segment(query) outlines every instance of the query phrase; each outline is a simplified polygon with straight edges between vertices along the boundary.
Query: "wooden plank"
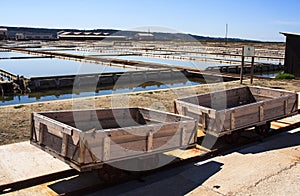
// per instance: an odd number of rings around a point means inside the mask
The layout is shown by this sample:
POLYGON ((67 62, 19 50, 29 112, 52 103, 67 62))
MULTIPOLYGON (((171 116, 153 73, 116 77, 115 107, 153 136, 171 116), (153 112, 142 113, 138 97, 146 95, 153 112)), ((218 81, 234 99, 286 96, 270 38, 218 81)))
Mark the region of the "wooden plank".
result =
POLYGON ((148 132, 153 132, 153 136, 154 140, 159 137, 172 136, 178 133, 182 127, 186 127, 186 132, 190 134, 191 134, 195 131, 194 128, 196 125, 195 121, 194 123, 187 123, 179 124, 178 126, 170 125, 164 125, 157 127, 148 127, 144 128, 140 127, 141 128, 136 129, 136 131, 131 131, 132 129, 127 128, 115 129, 120 131, 116 134, 112 134, 112 132, 108 130, 104 132, 100 132, 96 131, 89 133, 85 133, 84 138, 90 143, 88 144, 93 146, 98 144, 102 142, 103 138, 107 136, 108 135, 110 135, 111 141, 112 141, 117 144, 125 143, 129 142, 133 142, 141 140, 145 140, 148 136, 148 132))
POLYGON ((167 149, 173 148, 177 148, 181 147, 180 144, 180 140, 181 138, 179 133, 178 135, 174 136, 173 136, 158 138, 158 140, 153 140, 153 147, 152 151, 147 152, 147 140, 141 140, 134 143, 123 143, 122 145, 116 144, 111 145, 110 158, 109 160, 114 159, 116 159, 128 157, 134 155, 140 155, 147 154, 150 152, 154 153, 159 151, 163 151, 167 149))
POLYGON ((144 119, 152 121, 157 121, 165 123, 168 122, 174 122, 190 120, 190 119, 185 116, 178 115, 178 114, 176 115, 165 112, 156 111, 152 110, 148 110, 140 109, 140 112, 144 119))
POLYGON ((208 108, 201 106, 196 105, 189 103, 188 103, 181 101, 177 101, 176 99, 176 101, 180 107, 181 109, 178 110, 181 115, 185 115, 183 109, 183 108, 187 108, 187 111, 197 114, 202 115, 202 112, 208 114, 210 118, 214 118, 216 110, 209 108, 208 108))
POLYGON ((56 132, 61 132, 65 133, 69 135, 72 135, 72 132, 74 128, 65 124, 52 119, 38 114, 35 114, 34 119, 34 120, 38 122, 54 128, 54 129, 58 131, 56 132))
POLYGON ((249 87, 249 88, 251 92, 254 96, 257 95, 261 96, 270 97, 274 99, 275 98, 288 95, 292 95, 295 93, 292 93, 292 92, 280 89, 275 89, 264 87, 258 87, 253 86, 249 87))

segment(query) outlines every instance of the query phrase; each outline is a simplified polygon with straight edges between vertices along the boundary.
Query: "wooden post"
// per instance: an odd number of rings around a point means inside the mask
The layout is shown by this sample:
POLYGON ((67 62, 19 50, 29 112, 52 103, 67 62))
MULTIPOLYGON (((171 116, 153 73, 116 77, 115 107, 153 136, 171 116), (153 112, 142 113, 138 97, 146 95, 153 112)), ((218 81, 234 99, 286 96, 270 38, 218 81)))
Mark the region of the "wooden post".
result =
POLYGON ((243 77, 243 73, 244 61, 245 58, 243 54, 242 56, 242 59, 240 73, 240 84, 242 84, 243 77))
POLYGON ((259 107, 259 120, 260 122, 264 120, 264 106, 262 105, 260 106, 259 107))
POLYGON ((184 146, 185 142, 185 139, 186 135, 185 137, 186 132, 185 134, 185 128, 182 128, 181 131, 181 135, 180 146, 184 146))
MULTIPOLYGON (((245 57, 252 57, 251 73, 252 71, 253 64, 254 62, 254 58, 255 48, 250 46, 244 46, 242 52, 242 61, 240 75, 240 84, 242 84, 243 76, 243 70, 245 57)), ((252 80, 251 83, 252 85, 252 80)))
POLYGON ((103 138, 103 154, 102 161, 106 161, 110 159, 110 140, 111 138, 107 136, 103 138))
POLYGON ((202 127, 205 131, 207 128, 207 124, 208 114, 207 114, 203 112, 202 113, 202 127))
POLYGON ((78 161, 81 165, 82 164, 85 162, 85 153, 86 147, 83 141, 81 139, 79 142, 79 156, 78 161))
POLYGON ((153 149, 153 133, 154 132, 150 131, 147 137, 147 152, 151 152, 153 149))
POLYGON ((252 58, 251 63, 251 77, 250 84, 254 83, 253 82, 254 66, 254 58, 256 57, 252 56, 251 60, 252 58))
POLYGON ((68 150, 68 146, 69 136, 65 133, 63 133, 62 144, 61 150, 61 154, 63 157, 67 156, 68 150))
POLYGON ((38 142, 41 146, 43 144, 44 138, 44 132, 46 131, 45 128, 46 130, 46 125, 42 124, 44 123, 39 123, 39 141, 38 142))

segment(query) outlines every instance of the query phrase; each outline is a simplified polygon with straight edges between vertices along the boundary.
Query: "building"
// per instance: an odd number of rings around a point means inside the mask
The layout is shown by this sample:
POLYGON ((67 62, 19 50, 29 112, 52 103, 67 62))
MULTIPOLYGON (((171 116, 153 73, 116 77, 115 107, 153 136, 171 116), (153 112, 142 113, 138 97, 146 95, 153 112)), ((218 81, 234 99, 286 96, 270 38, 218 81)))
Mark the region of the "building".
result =
POLYGON ((281 32, 285 37, 286 35, 286 45, 285 54, 284 69, 285 73, 289 73, 294 75, 295 77, 300 78, 300 34, 295 33, 281 32))
POLYGON ((124 36, 112 36, 108 33, 98 32, 97 33, 93 32, 67 32, 61 31, 57 33, 57 38, 60 40, 101 40, 105 39, 112 40, 126 40, 126 37, 124 36))
POLYGON ((8 37, 8 32, 7 28, 0 28, 0 40, 6 40, 8 37))
POLYGON ((150 41, 154 40, 154 35, 150 33, 138 33, 135 35, 135 39, 138 40, 143 41, 141 40, 150 41))
POLYGON ((38 33, 39 34, 27 33, 16 33, 15 38, 17 40, 53 40, 54 38, 52 34, 38 33))
POLYGON ((113 45, 116 46, 121 46, 121 47, 126 46, 129 47, 127 46, 132 47, 133 46, 132 42, 128 41, 115 41, 113 45))

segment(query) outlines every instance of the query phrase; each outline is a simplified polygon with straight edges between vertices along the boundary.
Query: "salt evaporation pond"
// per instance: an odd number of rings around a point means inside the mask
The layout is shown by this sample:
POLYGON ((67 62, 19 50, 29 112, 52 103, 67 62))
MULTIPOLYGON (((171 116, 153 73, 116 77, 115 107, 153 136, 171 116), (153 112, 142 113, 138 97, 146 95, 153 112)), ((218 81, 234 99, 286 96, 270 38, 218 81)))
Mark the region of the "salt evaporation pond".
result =
POLYGON ((22 53, 14 52, 0 52, 0 60, 1 58, 5 58, 20 57, 36 57, 35 55, 31 55, 22 53))
POLYGON ((82 74, 96 73, 119 72, 123 72, 128 71, 127 69, 107 66, 99 64, 94 64, 82 62, 67 60, 52 58, 40 58, 36 59, 32 58, 33 59, 0 59, 0 69, 2 69, 13 74, 27 77, 28 78, 32 77, 53 76, 67 75, 82 74))
POLYGON ((209 62, 190 61, 186 60, 174 60, 159 58, 155 58, 140 56, 134 56, 128 55, 130 56, 114 56, 109 58, 114 58, 126 60, 132 60, 146 62, 163 64, 179 66, 191 68, 200 69, 206 69, 207 67, 216 66, 225 66, 228 64, 224 64, 209 62))
POLYGON ((121 87, 116 89, 112 86, 104 89, 98 89, 94 92, 89 91, 85 92, 74 93, 72 90, 51 90, 46 92, 42 92, 32 93, 28 95, 12 96, 6 96, 0 97, 0 106, 8 105, 21 104, 39 102, 54 100, 61 100, 66 99, 86 97, 90 97, 104 95, 108 95, 117 93, 121 93, 138 92, 151 90, 164 89, 179 87, 185 86, 189 86, 198 85, 206 82, 198 78, 193 80, 189 80, 178 82, 171 83, 167 84, 159 84, 151 83, 131 88, 121 87))

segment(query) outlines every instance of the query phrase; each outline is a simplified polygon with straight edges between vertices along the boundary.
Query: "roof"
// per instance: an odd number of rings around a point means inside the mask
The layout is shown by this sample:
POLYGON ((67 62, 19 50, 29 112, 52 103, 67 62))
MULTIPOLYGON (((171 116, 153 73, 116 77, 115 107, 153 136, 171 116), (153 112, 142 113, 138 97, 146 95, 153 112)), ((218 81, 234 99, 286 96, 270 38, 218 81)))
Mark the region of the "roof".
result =
POLYGON ((150 37, 153 37, 155 35, 148 33, 137 33, 136 36, 150 37))
POLYGON ((300 33, 296 33, 286 32, 280 32, 280 34, 283 34, 285 36, 300 36, 300 33))
POLYGON ((80 31, 76 32, 68 32, 61 31, 57 33, 59 36, 63 36, 68 35, 68 36, 75 35, 81 36, 82 34, 82 36, 87 35, 96 36, 101 35, 108 36, 109 34, 110 33, 96 32, 84 32, 80 31))
POLYGON ((7 31, 7 28, 0 28, 0 31, 7 31))

